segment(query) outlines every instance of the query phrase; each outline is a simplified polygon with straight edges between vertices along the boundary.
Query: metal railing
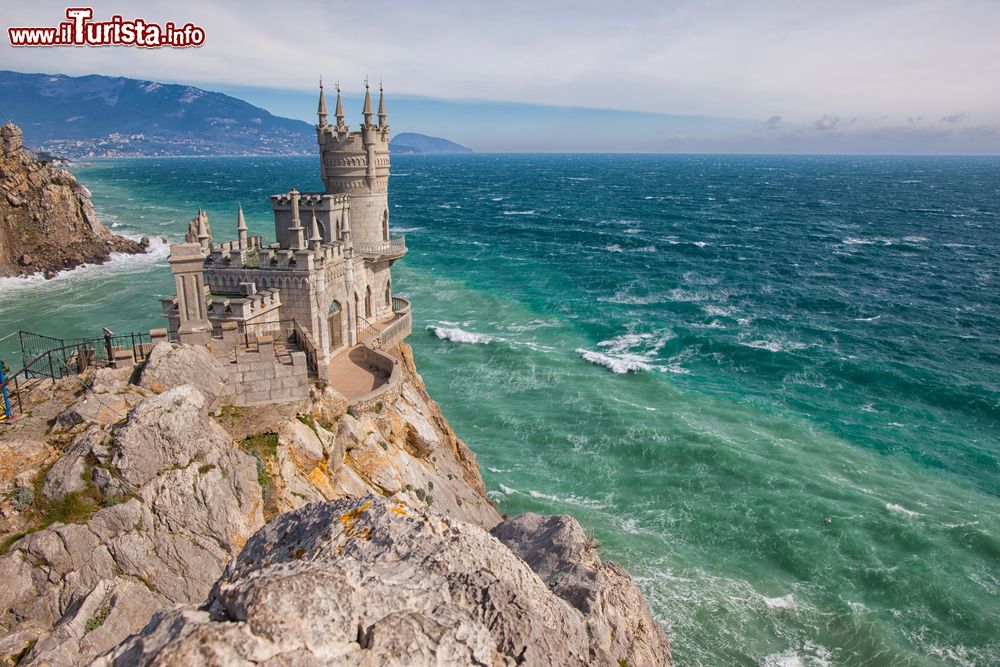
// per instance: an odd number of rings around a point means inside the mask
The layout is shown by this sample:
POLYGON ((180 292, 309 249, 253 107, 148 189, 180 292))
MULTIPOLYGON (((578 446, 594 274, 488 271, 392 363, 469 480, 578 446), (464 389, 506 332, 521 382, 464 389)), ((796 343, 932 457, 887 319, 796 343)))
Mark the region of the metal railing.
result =
POLYGON ((106 329, 102 337, 74 339, 60 339, 36 333, 23 331, 18 332, 21 346, 22 359, 29 359, 20 370, 5 375, 2 388, 6 390, 10 401, 16 404, 19 412, 24 413, 24 407, 31 395, 47 381, 53 383, 64 377, 81 373, 89 368, 108 366, 113 363, 117 352, 128 352, 135 361, 143 361, 147 356, 152 345, 149 334, 138 333, 116 334, 106 329))
POLYGON ((318 377, 318 358, 317 347, 310 333, 301 327, 297 321, 292 319, 294 339, 297 345, 306 355, 307 365, 310 375, 314 378, 318 377))
POLYGON ((407 247, 405 243, 405 236, 400 235, 384 242, 372 243, 363 243, 355 242, 353 246, 355 253, 364 256, 378 257, 388 255, 401 255, 407 251, 407 247))

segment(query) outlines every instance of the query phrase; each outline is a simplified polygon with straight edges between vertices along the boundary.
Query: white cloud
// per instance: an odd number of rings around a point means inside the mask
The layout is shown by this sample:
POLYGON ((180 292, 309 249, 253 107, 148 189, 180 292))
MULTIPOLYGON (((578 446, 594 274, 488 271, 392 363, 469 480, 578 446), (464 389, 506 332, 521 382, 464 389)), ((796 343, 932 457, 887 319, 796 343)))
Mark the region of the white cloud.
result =
MULTIPOLYGON (((248 2, 224 7, 199 0, 105 3, 96 9, 100 18, 113 11, 154 21, 192 21, 206 28, 206 46, 188 50, 112 48, 14 49, 0 46, 1 66, 22 71, 114 74, 206 85, 219 84, 301 89, 314 88, 317 75, 342 79, 346 89, 358 90, 363 74, 385 79, 390 92, 458 99, 482 99, 763 119, 779 114, 785 123, 812 123, 816 118, 947 117, 959 109, 982 122, 1000 122, 1000 42, 994 33, 1000 22, 1000 2, 972 0, 849 0, 844 2, 652 1, 623 4, 583 0, 575 2, 367 2, 286 0, 282 2, 248 2)), ((4 19, 14 25, 54 25, 67 5, 46 0, 6 10, 4 19)))

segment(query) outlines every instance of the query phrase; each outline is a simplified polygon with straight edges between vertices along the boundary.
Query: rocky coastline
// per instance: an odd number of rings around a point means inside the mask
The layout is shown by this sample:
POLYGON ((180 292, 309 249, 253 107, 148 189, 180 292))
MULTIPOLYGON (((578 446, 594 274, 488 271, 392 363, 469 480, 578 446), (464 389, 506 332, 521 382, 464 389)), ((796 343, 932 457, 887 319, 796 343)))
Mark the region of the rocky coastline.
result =
POLYGON ((83 264, 98 264, 107 261, 113 252, 135 254, 146 252, 148 239, 138 241, 113 234, 101 224, 93 207, 89 191, 68 172, 41 161, 24 148, 21 128, 9 123, 0 129, 0 276, 25 276, 40 273, 48 277, 83 264))
POLYGON ((121 369, 105 368, 62 379, 34 395, 28 415, 0 431, 0 655, 3 664, 60 665, 322 665, 671 665, 669 642, 626 570, 599 557, 598 545, 570 516, 501 517, 488 498, 474 453, 456 436, 426 391, 405 343, 390 351, 403 363, 404 379, 398 395, 361 410, 331 389, 315 389, 304 402, 252 408, 219 405, 224 374, 212 354, 202 347, 158 343, 143 364, 121 369))

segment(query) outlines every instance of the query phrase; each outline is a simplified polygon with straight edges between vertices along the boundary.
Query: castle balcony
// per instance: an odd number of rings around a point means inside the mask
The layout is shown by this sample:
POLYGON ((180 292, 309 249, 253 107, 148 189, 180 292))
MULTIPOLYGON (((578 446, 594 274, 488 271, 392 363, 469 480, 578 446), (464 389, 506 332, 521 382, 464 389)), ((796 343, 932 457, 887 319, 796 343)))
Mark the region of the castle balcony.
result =
POLYGON ((354 243, 353 247, 356 254, 366 258, 395 260, 405 255, 408 249, 405 243, 405 236, 397 236, 385 242, 375 243, 354 243))

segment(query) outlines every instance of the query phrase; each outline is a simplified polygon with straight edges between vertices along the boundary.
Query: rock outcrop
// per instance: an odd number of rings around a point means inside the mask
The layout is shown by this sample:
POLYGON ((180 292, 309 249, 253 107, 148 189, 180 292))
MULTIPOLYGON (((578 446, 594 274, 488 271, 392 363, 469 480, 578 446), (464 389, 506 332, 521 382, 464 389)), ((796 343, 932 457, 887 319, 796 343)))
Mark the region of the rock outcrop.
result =
POLYGON ((9 123, 0 129, 0 276, 27 275, 41 272, 49 276, 60 270, 72 268, 84 263, 103 263, 113 252, 142 253, 148 244, 112 234, 99 221, 92 205, 90 194, 70 173, 39 161, 23 148, 21 128, 9 123))
POLYGON ((156 614, 144 630, 98 660, 95 665, 233 665, 237 664, 414 666, 421 665, 669 665, 670 649, 637 589, 626 577, 609 592, 601 590, 601 576, 589 577, 583 571, 599 572, 603 564, 582 539, 583 530, 568 516, 498 527, 503 543, 479 527, 433 512, 372 496, 310 505, 276 518, 253 536, 237 559, 231 562, 203 606, 176 608, 156 614), (540 545, 550 538, 563 547, 543 556, 540 545), (521 549, 540 558, 526 563, 516 552, 521 549), (646 628, 639 641, 632 629, 646 628))
POLYGON ((0 432, 0 664, 81 665, 114 648, 102 664, 464 664, 669 665, 669 644, 625 570, 598 557, 594 543, 572 518, 526 515, 503 521, 488 499, 475 456, 452 430, 425 390, 406 344, 393 350, 404 366, 401 386, 367 408, 353 408, 332 388, 315 389, 306 401, 251 408, 229 406, 218 360, 203 348, 159 344, 142 367, 91 371, 38 389, 31 400, 31 414, 0 432))
POLYGON ((229 435, 203 413, 206 398, 188 384, 145 399, 130 413, 126 422, 115 427, 84 423, 68 448, 36 484, 39 496, 32 499, 42 520, 51 524, 22 537, 12 536, 0 561, 0 627, 5 637, 0 643, 0 655, 22 654, 28 663, 55 665, 82 664, 142 627, 152 612, 169 604, 200 601, 249 536, 263 524, 261 495, 254 459, 233 447, 229 435))

